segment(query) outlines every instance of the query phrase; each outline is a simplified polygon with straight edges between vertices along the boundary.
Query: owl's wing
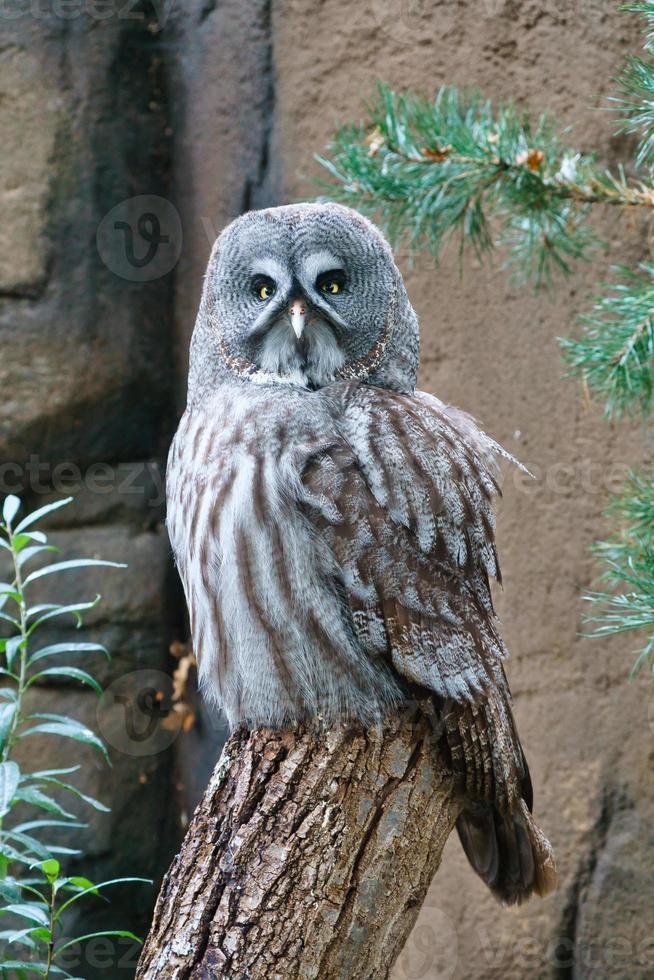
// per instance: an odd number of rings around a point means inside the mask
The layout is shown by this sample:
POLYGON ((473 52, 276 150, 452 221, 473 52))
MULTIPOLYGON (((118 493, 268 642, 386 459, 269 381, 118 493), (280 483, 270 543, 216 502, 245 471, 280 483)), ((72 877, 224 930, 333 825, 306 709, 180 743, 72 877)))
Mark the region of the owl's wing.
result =
POLYGON ((491 681, 497 684, 505 649, 495 625, 488 578, 500 576, 494 538, 493 497, 499 492, 493 458, 497 446, 480 432, 469 417, 424 394, 412 396, 361 385, 342 385, 333 413, 342 439, 327 451, 310 460, 303 473, 309 513, 329 542, 342 570, 359 641, 372 654, 389 654, 398 674, 442 697, 470 703, 491 681))
POLYGON ((408 395, 351 383, 331 392, 334 420, 343 439, 310 460, 303 473, 306 513, 328 542, 342 570, 344 588, 358 639, 370 657, 390 660, 394 671, 408 683, 433 692, 444 721, 443 745, 467 805, 459 823, 459 834, 473 866, 505 901, 518 901, 532 890, 546 891, 549 886, 538 869, 545 862, 531 817, 532 793, 528 770, 515 728, 503 664, 506 651, 495 624, 488 578, 500 576, 494 538, 493 497, 499 493, 494 459, 503 450, 479 430, 471 418, 425 394, 408 395))

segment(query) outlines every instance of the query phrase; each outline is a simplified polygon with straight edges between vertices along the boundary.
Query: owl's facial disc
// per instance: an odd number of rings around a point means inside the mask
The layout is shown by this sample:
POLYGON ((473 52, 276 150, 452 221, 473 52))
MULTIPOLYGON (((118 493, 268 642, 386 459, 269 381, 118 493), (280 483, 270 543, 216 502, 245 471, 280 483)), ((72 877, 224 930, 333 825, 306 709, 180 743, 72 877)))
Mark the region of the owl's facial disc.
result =
POLYGON ((251 288, 261 307, 252 326, 251 337, 256 343, 258 365, 265 371, 310 388, 320 387, 334 380, 335 375, 346 359, 339 342, 347 329, 347 324, 337 308, 336 298, 346 290, 347 278, 345 270, 334 265, 337 260, 331 255, 324 254, 309 257, 295 275, 274 277, 275 264, 257 263, 257 270, 252 279, 251 288), (325 263, 333 267, 324 268, 325 263))
MULTIPOLYGON (((229 372, 249 382, 293 384, 314 390, 341 380, 377 378, 381 369, 389 382, 389 358, 398 359, 397 311, 410 309, 390 248, 378 231, 362 216, 337 204, 313 204, 286 205, 244 214, 225 229, 217 241, 207 272, 202 315, 218 339, 218 356, 229 372)), ((415 321, 409 317, 407 355, 414 358, 417 347, 415 321)), ((398 376, 403 372, 406 359, 402 353, 398 376)), ((413 362, 407 366, 410 378, 415 373, 413 362)))

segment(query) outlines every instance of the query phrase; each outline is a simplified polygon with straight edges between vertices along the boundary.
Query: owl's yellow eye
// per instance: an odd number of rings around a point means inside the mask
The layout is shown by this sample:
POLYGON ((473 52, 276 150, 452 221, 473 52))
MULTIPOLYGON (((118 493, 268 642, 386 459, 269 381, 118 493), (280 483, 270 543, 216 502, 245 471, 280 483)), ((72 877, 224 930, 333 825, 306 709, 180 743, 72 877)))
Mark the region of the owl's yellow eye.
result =
POLYGON ((268 276, 259 275, 254 277, 251 284, 251 287, 255 296, 262 301, 267 301, 275 295, 276 291, 276 286, 274 281, 268 276))
POLYGON ((334 296, 339 294, 343 291, 346 281, 345 272, 340 269, 333 269, 325 272, 318 276, 316 283, 316 288, 323 293, 334 296))

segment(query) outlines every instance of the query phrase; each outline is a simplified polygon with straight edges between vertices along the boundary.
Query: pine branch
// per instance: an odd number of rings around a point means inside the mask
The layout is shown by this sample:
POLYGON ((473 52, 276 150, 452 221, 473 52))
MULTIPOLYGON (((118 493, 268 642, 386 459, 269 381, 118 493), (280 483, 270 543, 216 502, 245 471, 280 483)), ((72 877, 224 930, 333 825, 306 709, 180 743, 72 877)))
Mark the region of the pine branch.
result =
POLYGON ((651 61, 646 61, 639 57, 632 56, 628 60, 619 80, 624 93, 624 97, 611 99, 616 109, 625 114, 618 132, 629 134, 637 134, 639 138, 635 161, 637 166, 654 166, 654 67, 651 61))
POLYGON ((605 295, 597 297, 591 312, 579 318, 584 328, 580 339, 560 339, 565 358, 573 371, 606 400, 605 412, 608 417, 639 412, 647 416, 652 408, 654 396, 654 266, 642 263, 636 271, 622 267, 615 270, 625 282, 611 286, 605 295))
MULTIPOLYGON (((654 63, 650 58, 646 59, 636 56, 629 56, 617 81, 624 95, 609 99, 616 111, 624 114, 619 132, 638 135, 639 139, 635 159, 636 166, 654 166, 654 63)), ((649 55, 654 55, 654 2, 640 2, 626 5, 621 8, 626 11, 644 14, 646 36, 644 48, 649 55)))
POLYGON ((584 598, 593 605, 593 614, 586 617, 585 622, 591 626, 591 636, 603 637, 620 633, 647 630, 649 636, 635 663, 632 674, 636 674, 648 661, 654 678, 654 469, 646 474, 630 474, 627 490, 623 496, 614 499, 608 514, 618 522, 618 528, 612 539, 595 545, 593 551, 605 566, 603 580, 620 592, 600 591, 591 593, 584 598))
POLYGON ((640 13, 644 15, 645 27, 645 42, 644 47, 649 53, 654 54, 654 2, 651 0, 642 0, 642 2, 635 2, 624 4, 620 9, 627 12, 640 13))
POLYGON ((379 218, 394 245, 407 241, 412 250, 427 248, 436 259, 445 240, 457 231, 461 248, 468 242, 479 255, 499 244, 510 245, 509 263, 524 277, 542 285, 556 268, 568 274, 571 259, 587 258, 595 239, 584 223, 591 205, 653 208, 654 192, 648 184, 627 181, 623 172, 614 175, 598 167, 591 157, 565 148, 547 115, 534 120, 511 103, 492 104, 478 93, 464 95, 453 87, 442 87, 433 101, 414 95, 399 95, 381 85, 377 100, 369 106, 366 125, 342 129, 332 141, 329 158, 318 158, 336 183, 321 183, 327 195, 379 218))

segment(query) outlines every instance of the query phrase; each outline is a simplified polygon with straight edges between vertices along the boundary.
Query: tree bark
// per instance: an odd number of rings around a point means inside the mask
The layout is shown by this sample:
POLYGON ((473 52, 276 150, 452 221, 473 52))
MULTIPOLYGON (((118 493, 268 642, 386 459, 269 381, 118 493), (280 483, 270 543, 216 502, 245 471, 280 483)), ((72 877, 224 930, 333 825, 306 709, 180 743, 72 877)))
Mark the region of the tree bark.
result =
POLYGON ((137 980, 205 980, 212 978, 283 980, 374 980, 387 977, 411 930, 461 807, 453 794, 451 776, 438 752, 429 717, 420 714, 391 720, 381 730, 364 732, 343 727, 320 733, 313 730, 234 732, 226 745, 178 855, 165 877, 137 972, 137 980))

